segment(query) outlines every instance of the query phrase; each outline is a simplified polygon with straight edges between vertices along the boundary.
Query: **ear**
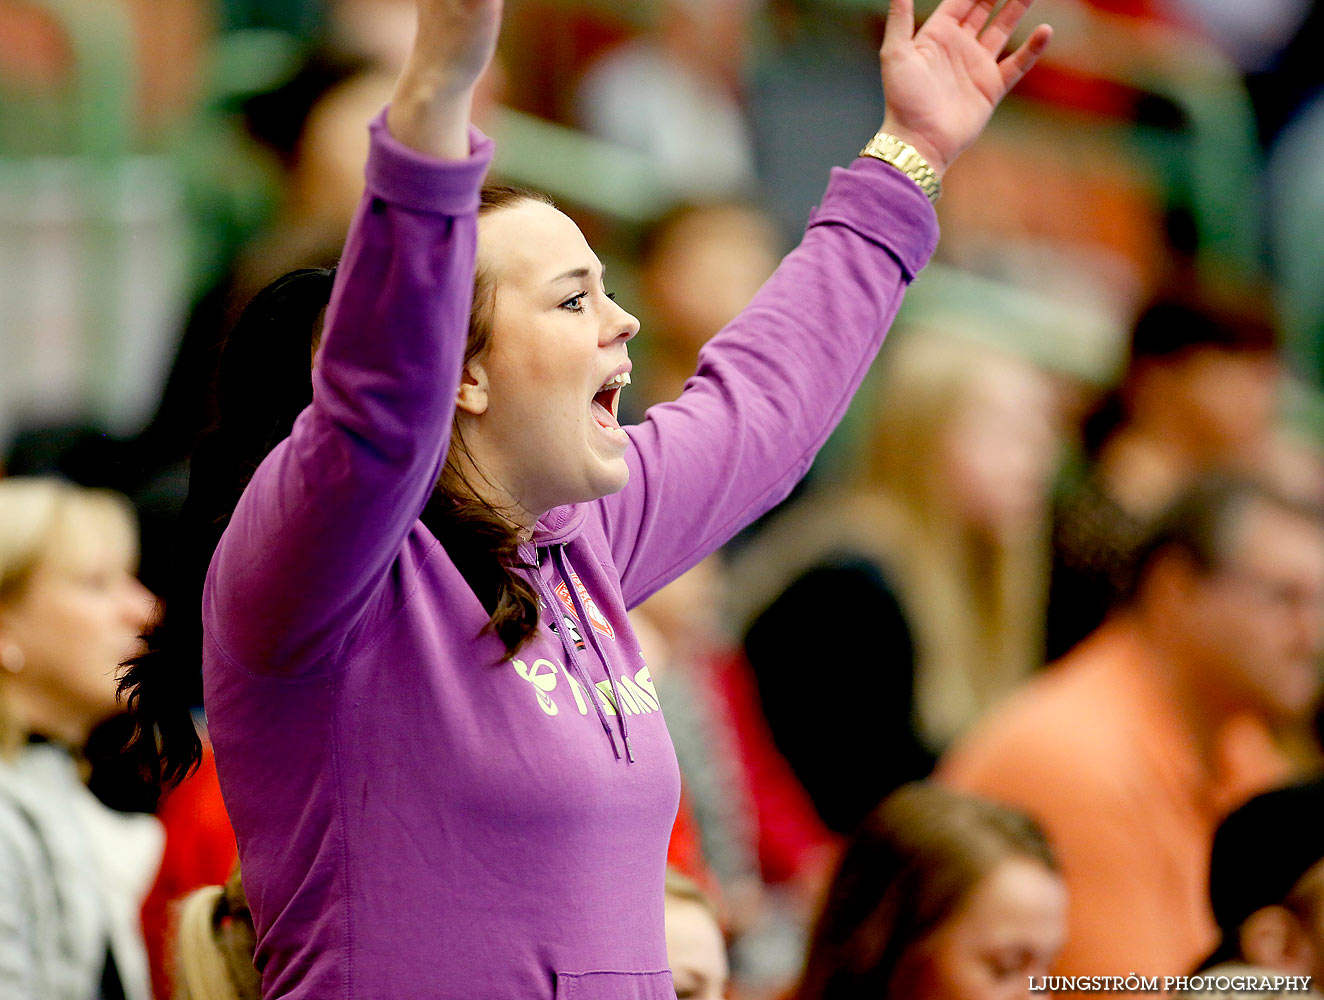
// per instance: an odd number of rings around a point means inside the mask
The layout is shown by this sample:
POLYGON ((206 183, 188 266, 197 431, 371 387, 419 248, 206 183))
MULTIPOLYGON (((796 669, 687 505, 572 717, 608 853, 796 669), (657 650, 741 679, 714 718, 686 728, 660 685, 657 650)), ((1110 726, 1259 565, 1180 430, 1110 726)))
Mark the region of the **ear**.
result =
POLYGON ((458 410, 471 416, 479 416, 487 410, 489 402, 487 375, 481 362, 476 361, 465 365, 457 392, 456 402, 458 410))
POLYGON ((1312 951, 1306 930, 1293 912, 1281 905, 1271 905, 1256 911, 1240 926, 1239 937, 1241 954, 1250 964, 1292 973, 1310 972, 1312 951))

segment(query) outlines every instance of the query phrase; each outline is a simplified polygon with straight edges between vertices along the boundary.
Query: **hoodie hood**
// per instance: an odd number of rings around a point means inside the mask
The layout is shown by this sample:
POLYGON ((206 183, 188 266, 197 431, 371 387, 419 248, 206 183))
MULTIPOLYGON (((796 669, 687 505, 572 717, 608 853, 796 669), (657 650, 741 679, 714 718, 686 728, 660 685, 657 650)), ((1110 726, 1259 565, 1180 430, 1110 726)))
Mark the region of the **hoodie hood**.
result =
POLYGON ((554 508, 537 521, 532 538, 533 544, 539 548, 566 544, 575 540, 579 535, 587 515, 584 504, 575 504, 554 508))

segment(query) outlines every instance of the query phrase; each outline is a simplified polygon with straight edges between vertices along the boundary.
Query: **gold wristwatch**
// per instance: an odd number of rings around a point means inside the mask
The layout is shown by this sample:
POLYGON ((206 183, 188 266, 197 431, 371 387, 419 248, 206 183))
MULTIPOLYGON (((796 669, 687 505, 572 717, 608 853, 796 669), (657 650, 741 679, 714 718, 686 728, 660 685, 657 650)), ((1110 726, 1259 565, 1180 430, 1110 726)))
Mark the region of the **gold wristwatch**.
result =
POLYGON ((861 151, 859 155, 874 157, 896 168, 913 181, 934 205, 941 195, 941 182, 929 164, 913 146, 886 132, 880 130, 861 151))

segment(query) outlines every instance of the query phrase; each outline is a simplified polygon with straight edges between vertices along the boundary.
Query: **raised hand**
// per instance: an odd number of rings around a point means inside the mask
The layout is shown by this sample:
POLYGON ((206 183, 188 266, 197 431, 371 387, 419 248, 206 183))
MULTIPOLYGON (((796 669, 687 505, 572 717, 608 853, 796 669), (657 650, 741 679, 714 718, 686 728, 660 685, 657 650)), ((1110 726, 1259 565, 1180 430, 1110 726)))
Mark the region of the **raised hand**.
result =
POLYGON ((468 124, 474 86, 493 56, 501 22, 502 0, 418 0, 418 29, 411 54, 397 82, 388 116, 388 128, 397 139, 428 154, 460 159, 468 155, 468 124))
POLYGON ((410 60, 414 72, 434 79, 436 83, 455 92, 461 92, 472 88, 494 54, 501 21, 502 0, 418 0, 418 30, 410 60))
POLYGON ((1040 24, 1020 47, 1002 59, 998 57, 1033 0, 1009 0, 994 17, 997 0, 943 0, 916 35, 914 28, 914 0, 890 0, 881 60, 885 105, 884 129, 916 147, 939 175, 979 136, 1000 101, 1032 66, 1051 40, 1051 28, 1040 24))

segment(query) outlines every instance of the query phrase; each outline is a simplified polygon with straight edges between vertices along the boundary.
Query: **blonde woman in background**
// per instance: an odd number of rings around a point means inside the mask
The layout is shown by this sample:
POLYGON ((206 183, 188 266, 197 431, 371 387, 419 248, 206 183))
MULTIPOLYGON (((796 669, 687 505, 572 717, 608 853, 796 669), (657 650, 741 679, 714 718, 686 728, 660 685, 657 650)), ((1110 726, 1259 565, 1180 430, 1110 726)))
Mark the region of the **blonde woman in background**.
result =
POLYGON ((215 885, 199 888, 180 901, 177 913, 177 933, 174 960, 175 1000, 261 1000, 260 978, 253 964, 255 936, 251 913, 243 889, 240 871, 237 865, 224 886, 215 885))
POLYGON ((116 712, 116 669, 133 650, 153 608, 152 596, 134 578, 138 534, 128 506, 115 494, 83 489, 48 479, 0 479, 0 777, 0 995, 11 1000, 83 1000, 99 996, 149 1000, 150 992, 139 912, 160 863, 163 835, 154 817, 120 814, 103 806, 85 786, 82 749, 93 728, 116 712))
POLYGON ((1045 526, 1049 481, 1056 453, 1055 398, 1047 376, 1014 355, 921 329, 891 344, 852 479, 786 511, 742 560, 734 590, 744 593, 757 611, 744 643, 774 737, 831 828, 847 833, 894 787, 928 773, 938 752, 1039 664, 1046 571, 1045 526))

